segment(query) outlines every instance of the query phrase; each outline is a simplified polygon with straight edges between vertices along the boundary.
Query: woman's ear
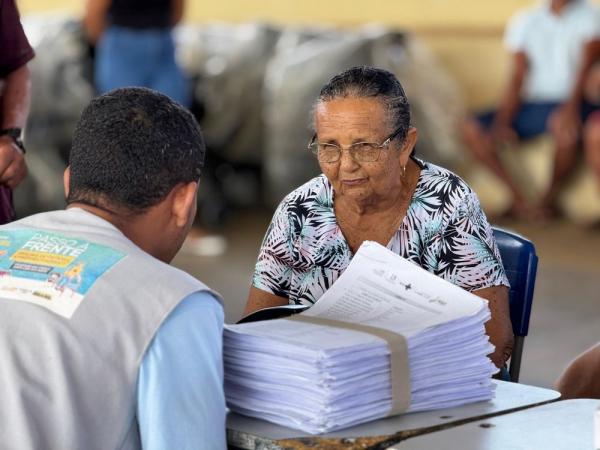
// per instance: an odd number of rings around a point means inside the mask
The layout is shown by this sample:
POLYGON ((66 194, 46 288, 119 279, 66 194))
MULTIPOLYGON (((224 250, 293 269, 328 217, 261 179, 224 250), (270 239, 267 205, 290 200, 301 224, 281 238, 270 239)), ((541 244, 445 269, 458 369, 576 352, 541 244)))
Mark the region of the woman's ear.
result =
POLYGON ((412 152, 416 144, 418 136, 418 130, 414 127, 410 126, 408 130, 400 151, 400 158, 402 166, 405 167, 412 152))

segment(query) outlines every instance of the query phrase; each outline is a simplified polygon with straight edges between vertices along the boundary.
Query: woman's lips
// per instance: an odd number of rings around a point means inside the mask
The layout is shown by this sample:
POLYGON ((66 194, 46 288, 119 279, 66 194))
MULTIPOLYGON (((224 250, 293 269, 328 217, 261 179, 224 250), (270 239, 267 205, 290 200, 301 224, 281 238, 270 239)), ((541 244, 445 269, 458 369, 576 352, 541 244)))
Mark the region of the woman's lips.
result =
POLYGON ((365 182, 366 182, 366 178, 359 178, 355 179, 346 179, 342 180, 342 183, 345 185, 352 186, 359 185, 365 182))

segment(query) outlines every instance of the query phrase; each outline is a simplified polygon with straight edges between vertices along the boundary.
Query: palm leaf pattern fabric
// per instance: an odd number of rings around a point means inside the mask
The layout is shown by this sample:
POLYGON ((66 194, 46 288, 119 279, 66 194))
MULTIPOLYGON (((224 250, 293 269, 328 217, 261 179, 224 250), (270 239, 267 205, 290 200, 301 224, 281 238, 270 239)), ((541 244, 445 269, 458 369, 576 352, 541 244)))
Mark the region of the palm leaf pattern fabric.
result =
MULTIPOLYGON (((476 195, 462 179, 453 173, 436 165, 414 159, 422 167, 419 180, 405 217, 387 246, 391 250, 431 272, 469 291, 500 285, 509 285, 491 229, 476 195)), ((320 175, 290 193, 279 205, 268 228, 260 250, 252 281, 254 287, 288 299, 290 303, 313 304, 336 281, 348 265, 353 255, 337 223, 333 207, 334 193, 332 186, 324 175, 320 175)))

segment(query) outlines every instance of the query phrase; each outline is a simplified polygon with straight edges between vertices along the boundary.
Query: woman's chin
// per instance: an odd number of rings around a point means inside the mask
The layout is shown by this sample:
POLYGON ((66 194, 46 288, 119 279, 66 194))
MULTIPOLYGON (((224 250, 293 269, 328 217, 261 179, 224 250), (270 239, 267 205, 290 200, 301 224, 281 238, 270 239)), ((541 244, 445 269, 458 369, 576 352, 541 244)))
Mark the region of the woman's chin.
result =
POLYGON ((341 190, 341 196, 343 196, 350 200, 359 201, 363 201, 369 198, 370 194, 370 190, 364 185, 356 185, 350 186, 344 185, 341 190))

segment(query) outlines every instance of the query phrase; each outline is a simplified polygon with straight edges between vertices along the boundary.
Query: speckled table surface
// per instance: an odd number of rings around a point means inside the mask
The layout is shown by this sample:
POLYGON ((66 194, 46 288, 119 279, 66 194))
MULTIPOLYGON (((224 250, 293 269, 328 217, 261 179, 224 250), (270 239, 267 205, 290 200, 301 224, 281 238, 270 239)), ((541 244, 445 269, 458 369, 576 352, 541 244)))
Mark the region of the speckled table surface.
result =
POLYGON ((594 415, 600 405, 600 400, 584 399, 560 401, 486 419, 482 421, 476 421, 409 439, 393 446, 388 450, 425 450, 436 449, 457 450, 504 450, 508 449, 519 450, 542 449, 563 450, 592 449, 594 440, 594 415))
POLYGON ((475 421, 524 409, 558 400, 560 396, 558 392, 552 390, 520 384, 496 381, 496 396, 492 401, 474 403, 454 408, 416 413, 411 413, 378 420, 331 433, 315 436, 259 420, 231 413, 228 419, 228 443, 231 449, 256 450, 285 450, 308 449, 314 450, 383 449, 408 438, 437 431, 475 421))

